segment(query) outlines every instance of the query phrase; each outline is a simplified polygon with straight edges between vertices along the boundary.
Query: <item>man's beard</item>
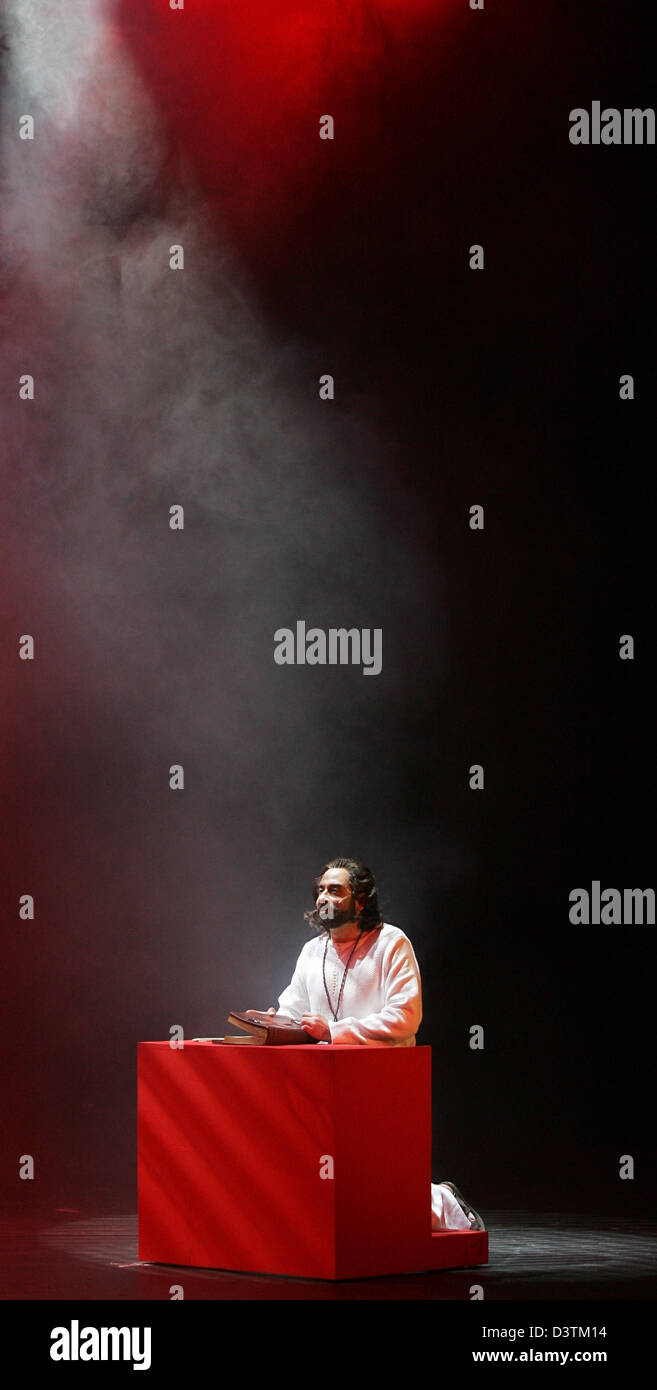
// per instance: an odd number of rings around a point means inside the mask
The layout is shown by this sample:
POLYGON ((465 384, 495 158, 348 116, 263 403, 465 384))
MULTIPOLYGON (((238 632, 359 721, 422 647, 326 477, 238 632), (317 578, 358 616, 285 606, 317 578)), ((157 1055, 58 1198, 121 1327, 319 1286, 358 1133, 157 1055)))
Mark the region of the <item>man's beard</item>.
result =
POLYGON ((315 908, 308 916, 309 924, 317 930, 327 932, 334 928, 338 928, 348 923, 356 921, 356 911, 353 899, 347 907, 338 907, 331 904, 321 909, 315 908))

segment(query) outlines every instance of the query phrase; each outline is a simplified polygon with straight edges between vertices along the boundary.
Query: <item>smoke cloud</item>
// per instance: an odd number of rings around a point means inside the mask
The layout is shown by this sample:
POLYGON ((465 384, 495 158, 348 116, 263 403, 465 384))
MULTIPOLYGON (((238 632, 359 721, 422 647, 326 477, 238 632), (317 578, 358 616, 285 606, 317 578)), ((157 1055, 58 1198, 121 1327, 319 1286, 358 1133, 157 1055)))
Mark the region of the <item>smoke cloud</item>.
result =
POLYGON ((160 115, 113 23, 113 6, 104 0, 71 9, 53 0, 17 0, 5 18, 1 219, 5 406, 5 728, 13 750, 4 791, 12 828, 5 842, 8 893, 36 893, 37 914, 17 945, 15 1008, 23 1021, 38 1017, 65 1039, 98 1049, 97 1066, 108 1068, 107 1036, 120 1035, 119 1051, 128 1069, 137 1037, 166 1036, 173 1022, 192 1032, 217 1030, 230 1007, 271 1002, 286 982, 305 933, 302 917, 316 867, 334 853, 354 853, 390 865, 389 886, 401 888, 422 863, 448 883, 463 864, 453 846, 438 844, 430 824, 397 816, 400 766, 410 776, 425 756, 421 726, 429 711, 421 673, 428 653, 443 666, 445 634, 437 617, 441 580, 434 565, 431 596, 405 524, 405 498, 386 495, 381 465, 392 447, 366 409, 318 398, 318 378, 332 367, 315 343, 266 321, 239 253, 213 220, 182 161, 173 162, 160 115), (314 626, 383 629, 383 670, 373 681, 356 667, 283 669, 274 663, 274 631, 300 621, 314 626), (22 633, 35 636, 35 663, 13 662, 22 633), (18 381, 25 372, 35 377, 35 400, 19 400, 18 381), (19 139, 19 119, 28 112, 35 120, 34 140, 19 139), (185 791, 169 789, 169 767, 184 766, 185 791), (169 508, 184 506, 185 530, 169 529, 169 508), (184 271, 169 268, 173 245, 184 247, 184 271), (101 1022, 106 1041, 90 1044, 95 1019, 101 1022), (408 709, 415 692, 419 729, 408 709))

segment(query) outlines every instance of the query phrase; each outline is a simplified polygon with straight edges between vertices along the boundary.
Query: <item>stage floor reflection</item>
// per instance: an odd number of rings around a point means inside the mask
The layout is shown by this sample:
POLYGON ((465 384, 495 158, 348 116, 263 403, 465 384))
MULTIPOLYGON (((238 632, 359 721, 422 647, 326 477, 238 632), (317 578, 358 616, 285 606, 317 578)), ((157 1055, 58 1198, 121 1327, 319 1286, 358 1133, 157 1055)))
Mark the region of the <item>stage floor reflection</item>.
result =
POLYGON ((177 1294, 193 1300, 377 1300, 466 1300, 473 1297, 473 1286, 480 1284, 485 1300, 560 1299, 653 1299, 657 1285, 657 1225, 604 1217, 524 1211, 489 1212, 490 1260, 487 1267, 333 1283, 178 1267, 145 1265, 137 1260, 137 1214, 89 1215, 74 1211, 52 1210, 40 1213, 12 1213, 0 1220, 3 1250, 2 1299, 168 1300, 177 1294))

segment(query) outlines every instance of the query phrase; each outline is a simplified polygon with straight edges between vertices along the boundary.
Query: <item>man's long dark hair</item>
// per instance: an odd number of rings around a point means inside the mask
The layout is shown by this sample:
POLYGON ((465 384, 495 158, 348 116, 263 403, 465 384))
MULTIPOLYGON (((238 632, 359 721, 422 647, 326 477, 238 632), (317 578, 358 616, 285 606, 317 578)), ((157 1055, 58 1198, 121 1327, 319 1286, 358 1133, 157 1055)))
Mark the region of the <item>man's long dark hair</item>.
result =
MULTIPOLYGON (((366 932, 383 925, 383 921, 378 901, 377 887, 373 874, 363 863, 346 857, 337 857, 328 862, 319 873, 312 886, 313 898, 316 902, 319 890, 319 882, 328 869, 339 868, 348 870, 350 889, 355 899, 364 897, 365 901, 361 912, 357 919, 360 930, 366 932)), ((320 918, 316 908, 304 914, 306 919, 313 928, 320 932, 329 932, 330 922, 320 918)))

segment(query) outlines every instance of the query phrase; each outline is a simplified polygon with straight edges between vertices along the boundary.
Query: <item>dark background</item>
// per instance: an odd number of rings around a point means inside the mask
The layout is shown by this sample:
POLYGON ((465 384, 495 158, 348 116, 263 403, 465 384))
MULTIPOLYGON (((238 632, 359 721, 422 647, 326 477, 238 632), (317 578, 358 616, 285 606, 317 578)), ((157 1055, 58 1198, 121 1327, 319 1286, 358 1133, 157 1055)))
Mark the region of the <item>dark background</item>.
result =
POLYGON ((2 802, 8 1112, 2 1183, 8 1201, 134 1207, 136 1041, 222 1030, 229 1007, 268 1006, 288 981, 303 940, 312 878, 330 855, 362 857, 376 872, 385 917, 411 937, 423 972, 424 1020, 417 1042, 433 1046, 434 1178, 452 1177, 483 1212, 503 1205, 646 1216, 652 1209, 653 926, 571 926, 568 896, 573 887, 653 887, 653 557, 654 223, 648 212, 655 148, 570 146, 571 107, 655 105, 647 67, 647 10, 603 2, 567 8, 510 3, 473 13, 463 4, 278 5, 199 6, 182 43, 161 5, 123 0, 116 29, 160 114, 163 135, 147 177, 101 180, 89 155, 75 182, 85 220, 117 275, 89 291, 84 257, 74 286, 34 290, 30 263, 4 275, 7 372, 34 370, 40 386, 30 414, 5 390, 10 464, 4 502, 3 690, 5 743, 2 802), (383 674, 365 679, 358 667, 276 667, 272 632, 303 617, 309 625, 383 627, 383 674), (192 196, 204 229, 173 289, 137 284, 141 325, 126 325, 125 246, 180 224, 192 196), (15 660, 17 633, 36 635, 35 663, 15 660), (17 1182, 18 1155, 35 1155, 38 1182, 17 1182), (16 901, 28 891, 36 898, 36 921, 19 921, 16 901), (183 536, 166 527, 171 503, 187 507, 183 536), (317 140, 317 117, 334 114, 336 141, 317 140), (317 378, 335 376, 336 402, 318 401, 317 378), (185 765, 185 792, 169 791, 168 767, 185 765), (485 245, 485 272, 468 269, 470 244, 485 245), (468 790, 470 764, 485 765, 485 791, 468 790), (636 400, 619 401, 620 374, 634 374, 636 400), (620 1155, 635 1156, 635 1181, 618 1180, 620 1155), (468 529, 471 504, 485 506, 485 532, 468 529), (622 633, 635 636, 635 661, 618 660, 622 633), (485 1050, 469 1050, 471 1025, 485 1027, 485 1050), (252 306, 243 330, 231 286, 252 306))

